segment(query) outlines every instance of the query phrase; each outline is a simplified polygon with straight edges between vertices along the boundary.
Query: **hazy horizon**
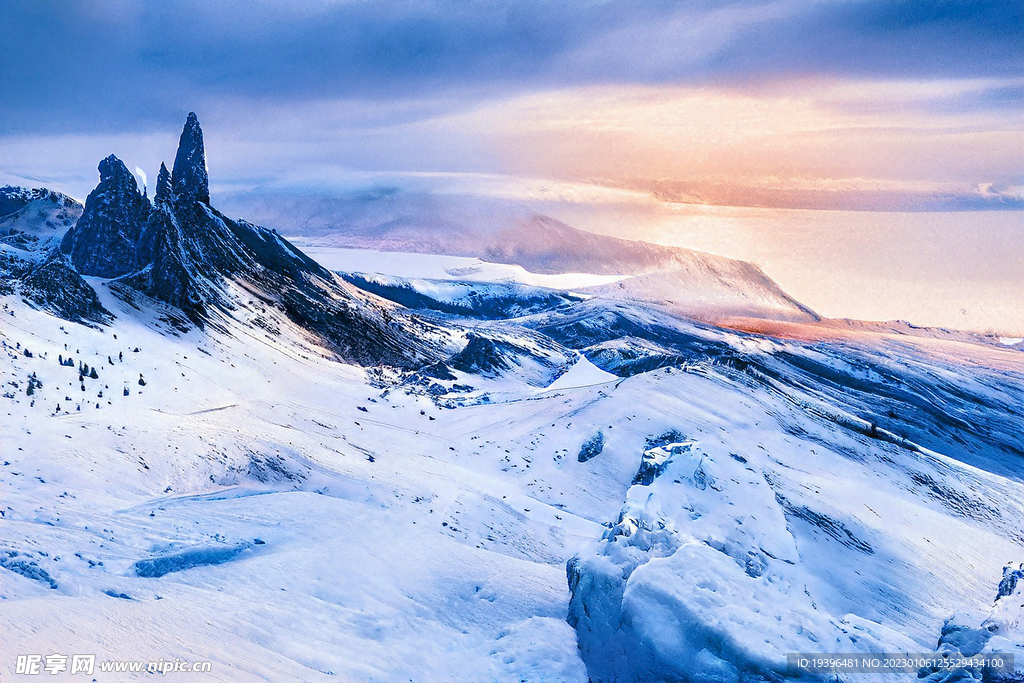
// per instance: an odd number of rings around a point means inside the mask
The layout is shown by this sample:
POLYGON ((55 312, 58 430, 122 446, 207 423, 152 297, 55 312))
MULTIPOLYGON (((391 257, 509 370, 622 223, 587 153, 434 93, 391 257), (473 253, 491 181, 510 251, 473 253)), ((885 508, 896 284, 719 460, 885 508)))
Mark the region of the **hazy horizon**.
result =
POLYGON ((531 1, 488 8, 447 2, 385 3, 319 1, 304 4, 171 2, 158 5, 114 0, 88 4, 6 3, 0 31, 0 150, 0 183, 50 187, 83 199, 96 182, 96 163, 112 152, 153 180, 161 161, 170 162, 184 115, 194 109, 205 127, 213 195, 255 188, 339 194, 376 186, 505 198, 533 206, 582 229, 698 249, 757 262, 792 295, 826 315, 874 319, 903 318, 919 324, 1024 334, 1021 304, 1024 239, 1024 54, 1020 49, 1024 5, 1002 2, 750 1, 631 5, 621 2, 588 3, 584 9, 531 1))

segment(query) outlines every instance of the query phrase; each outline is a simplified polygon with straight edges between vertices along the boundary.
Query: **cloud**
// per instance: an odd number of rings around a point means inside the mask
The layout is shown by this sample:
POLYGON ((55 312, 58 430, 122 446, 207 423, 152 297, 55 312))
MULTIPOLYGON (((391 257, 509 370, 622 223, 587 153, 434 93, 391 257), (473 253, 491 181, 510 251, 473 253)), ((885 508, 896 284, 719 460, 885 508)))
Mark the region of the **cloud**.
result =
POLYGON ((652 192, 661 198, 716 202, 905 205, 953 195, 935 206, 1018 205, 1024 143, 1024 3, 983 0, 734 0, 730 1, 608 0, 489 2, 442 0, 317 0, 301 3, 244 0, 85 1, 17 0, 5 4, 0 30, 0 176, 48 178, 47 183, 81 197, 94 185, 96 161, 112 152, 150 172, 172 157, 177 132, 187 110, 198 110, 206 132, 214 186, 308 185, 348 187, 366 177, 426 178, 496 177, 652 192))
POLYGON ((0 28, 1 132, 149 130, 191 108, 203 108, 223 98, 304 102, 341 99, 394 100, 435 96, 454 105, 523 92, 597 84, 757 83, 781 77, 811 74, 847 78, 955 78, 1024 76, 1024 3, 986 0, 751 0, 686 2, 618 0, 467 2, 452 0, 360 0, 295 3, 231 0, 97 1, 19 0, 6 3, 0 28))

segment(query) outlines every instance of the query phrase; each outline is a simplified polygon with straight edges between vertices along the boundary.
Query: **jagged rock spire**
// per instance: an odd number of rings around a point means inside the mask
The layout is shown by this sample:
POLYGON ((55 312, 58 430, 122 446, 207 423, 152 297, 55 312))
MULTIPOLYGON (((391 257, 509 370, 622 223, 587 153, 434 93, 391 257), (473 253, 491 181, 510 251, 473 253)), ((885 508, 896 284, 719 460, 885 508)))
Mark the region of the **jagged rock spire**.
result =
POLYGON ((149 201, 140 192, 136 179, 120 159, 112 154, 99 163, 100 182, 87 198, 83 212, 75 227, 66 233, 61 244, 61 251, 69 255, 72 263, 81 274, 102 277, 118 277, 136 269, 135 248, 150 209, 149 201))
POLYGON ((170 175, 163 164, 157 179, 154 205, 140 193, 136 180, 121 161, 112 156, 100 162, 101 182, 88 197, 80 220, 62 239, 61 252, 32 284, 38 291, 69 291, 85 306, 80 313, 65 305, 66 315, 99 320, 106 314, 101 306, 76 293, 77 278, 84 293, 89 287, 68 264, 64 274, 58 269, 69 261, 80 274, 118 279, 113 293, 131 299, 130 289, 177 308, 184 316, 166 313, 175 326, 204 325, 216 310, 231 312, 237 306, 229 284, 234 281, 249 291, 263 291, 279 300, 290 320, 318 338, 341 359, 371 365, 393 365, 408 369, 440 360, 439 347, 416 336, 413 325, 399 324, 389 310, 364 302, 338 283, 338 278, 271 230, 228 218, 209 205, 209 189, 202 132, 195 114, 189 114, 170 175))
POLYGON ((202 131, 195 113, 190 111, 181 135, 172 171, 172 186, 175 196, 180 199, 192 199, 209 204, 209 187, 202 131))
POLYGON ((161 163, 155 188, 154 202, 165 202, 172 199, 172 191, 171 176, 164 163, 161 163))

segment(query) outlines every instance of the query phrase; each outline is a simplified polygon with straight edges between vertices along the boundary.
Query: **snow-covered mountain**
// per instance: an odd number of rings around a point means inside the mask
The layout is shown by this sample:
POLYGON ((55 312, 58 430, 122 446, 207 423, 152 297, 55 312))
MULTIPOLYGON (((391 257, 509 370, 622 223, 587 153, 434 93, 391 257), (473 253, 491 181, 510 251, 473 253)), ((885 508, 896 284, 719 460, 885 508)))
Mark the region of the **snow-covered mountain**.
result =
POLYGON ((226 195, 227 206, 277 228, 302 247, 326 247, 475 257, 488 262, 517 265, 538 274, 573 273, 632 276, 636 279, 605 289, 620 296, 667 301, 686 313, 712 319, 737 315, 804 320, 817 319, 814 313, 790 297, 754 264, 690 250, 610 237, 583 231, 515 203, 491 198, 381 190, 341 196, 277 193, 239 193, 226 195))
MULTIPOLYGON (((81 277, 102 278, 120 298, 134 303, 139 297, 162 308, 164 322, 175 329, 222 324, 223 316, 251 316, 259 322, 269 307, 306 331, 328 352, 360 363, 405 366, 434 358, 444 345, 443 332, 430 330, 379 300, 365 297, 280 237, 276 232, 242 221, 231 220, 210 206, 202 131, 196 115, 190 113, 182 132, 172 173, 161 165, 153 202, 143 193, 123 162, 112 155, 99 162, 100 182, 90 194, 76 222, 61 236, 59 248, 48 250, 49 243, 32 244, 31 253, 9 250, 6 267, 8 287, 28 294, 41 289, 53 295, 41 298, 53 311, 69 319, 103 321, 110 313, 99 306, 81 277), (59 293, 69 300, 59 306, 59 293)), ((26 208, 13 215, 19 220, 8 229, 28 234, 33 228, 26 208)))
POLYGON ((82 206, 70 197, 43 188, 29 189, 7 186, 0 189, 0 290, 7 294, 19 293, 27 300, 68 320, 97 322, 109 320, 109 313, 100 304, 93 289, 89 287, 58 248, 67 231, 74 226, 82 214, 82 206))
MULTIPOLYGON (((149 680, 144 671, 102 671, 100 665, 114 660, 210 662, 209 681, 699 681, 866 680, 862 674, 803 674, 788 668, 787 653, 1015 653, 1018 671, 1008 674, 974 667, 920 672, 928 680, 1014 681, 1024 676, 1024 438, 1024 355, 1012 345, 965 333, 818 320, 743 263, 691 261, 675 282, 653 272, 632 277, 582 270, 542 274, 456 257, 399 256, 321 246, 307 254, 273 231, 227 217, 210 205, 200 129, 189 117, 172 172, 163 169, 151 201, 116 157, 101 162, 101 181, 84 206, 46 191, 0 190, 3 284, 0 335, 4 410, 0 438, 0 673, 17 681, 16 655, 96 654, 96 681, 149 680), (731 318, 716 324, 700 313, 710 307, 731 318)), ((894 673, 869 680, 907 680, 919 674, 894 673)), ((81 680, 65 670, 52 680, 81 680)))
POLYGON ((263 224, 274 225, 284 234, 303 238, 303 242, 325 246, 476 257, 492 262, 517 264, 535 273, 581 272, 605 274, 635 274, 663 269, 691 253, 683 250, 585 232, 513 202, 489 198, 383 189, 337 196, 264 191, 228 194, 220 200, 233 211, 244 212, 263 224))

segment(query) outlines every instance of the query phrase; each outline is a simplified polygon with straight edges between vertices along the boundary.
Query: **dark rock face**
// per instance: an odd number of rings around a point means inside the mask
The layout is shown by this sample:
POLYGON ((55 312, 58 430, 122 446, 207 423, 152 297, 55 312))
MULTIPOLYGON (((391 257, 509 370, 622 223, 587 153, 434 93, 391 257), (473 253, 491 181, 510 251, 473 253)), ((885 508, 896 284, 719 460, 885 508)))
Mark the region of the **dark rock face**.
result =
POLYGON ((180 138, 171 176, 172 187, 175 195, 183 199, 191 199, 209 204, 209 185, 202 131, 195 113, 190 112, 180 138))
POLYGON ((997 601, 1002 598, 1011 596, 1015 592, 1018 582, 1024 578, 1024 563, 1019 568, 1015 569, 1011 566, 1004 567, 1003 572, 1003 576, 999 584, 996 599, 997 601))
POLYGON ((100 183, 87 198, 84 211, 76 226, 67 233, 61 243, 60 250, 70 256, 71 263, 83 275, 111 278, 131 273, 137 269, 136 246, 150 210, 150 204, 140 191, 134 177, 117 157, 111 155, 99 163, 100 183))
POLYGON ((27 274, 23 281, 22 294, 32 303, 65 319, 77 322, 103 323, 108 321, 112 315, 102 305, 92 287, 84 281, 64 254, 54 249, 45 262, 27 274))
POLYGON ((599 430, 583 443, 578 454, 578 462, 583 463, 597 456, 603 451, 604 445, 604 434, 599 430))
POLYGON ((515 351, 502 342, 475 334, 469 334, 467 346, 447 362, 451 367, 461 371, 477 374, 492 375, 510 367, 508 356, 515 351))
POLYGON ((188 258, 183 246, 183 238, 172 209, 166 202, 160 201, 151 212, 138 244, 137 253, 139 262, 151 265, 125 279, 127 283, 159 300, 179 308, 190 317, 201 316, 202 308, 201 294, 194 285, 189 269, 188 258))

